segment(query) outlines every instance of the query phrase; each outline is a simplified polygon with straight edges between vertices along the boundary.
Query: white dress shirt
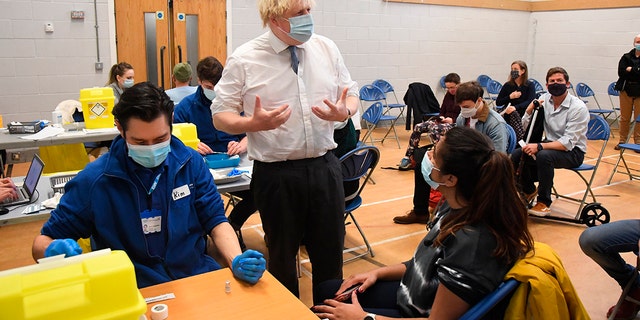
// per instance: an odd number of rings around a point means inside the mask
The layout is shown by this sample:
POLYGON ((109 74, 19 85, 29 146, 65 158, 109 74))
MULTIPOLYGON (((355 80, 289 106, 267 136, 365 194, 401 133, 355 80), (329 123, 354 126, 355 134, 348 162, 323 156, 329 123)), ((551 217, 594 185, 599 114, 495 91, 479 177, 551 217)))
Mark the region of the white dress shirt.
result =
POLYGON ((287 44, 281 41, 270 30, 262 35, 240 46, 228 59, 221 79, 215 87, 216 97, 211 106, 212 114, 224 112, 233 112, 237 114, 244 112, 245 116, 253 116, 256 96, 260 96, 262 108, 266 110, 272 110, 287 103, 292 112, 290 118, 281 126, 272 130, 247 133, 248 141, 248 155, 250 159, 265 162, 271 162, 319 157, 337 146, 333 139, 334 122, 321 120, 311 112, 312 105, 328 108, 323 102, 324 98, 335 103, 345 87, 349 88, 348 96, 358 96, 358 86, 351 78, 339 50, 333 41, 325 37, 314 34, 308 41, 296 47, 299 60, 298 75, 292 70, 290 52, 287 44))
MULTIPOLYGON (((587 149, 587 139, 586 135, 590 116, 588 109, 582 100, 570 94, 568 94, 557 109, 554 109, 554 104, 551 96, 548 92, 539 97, 545 102, 542 105, 545 117, 544 126, 544 130, 546 141, 558 141, 565 147, 567 151, 571 151, 574 147, 578 147, 582 151, 586 153, 587 149)), ((523 118, 523 127, 526 128, 533 117, 525 112, 523 118)))

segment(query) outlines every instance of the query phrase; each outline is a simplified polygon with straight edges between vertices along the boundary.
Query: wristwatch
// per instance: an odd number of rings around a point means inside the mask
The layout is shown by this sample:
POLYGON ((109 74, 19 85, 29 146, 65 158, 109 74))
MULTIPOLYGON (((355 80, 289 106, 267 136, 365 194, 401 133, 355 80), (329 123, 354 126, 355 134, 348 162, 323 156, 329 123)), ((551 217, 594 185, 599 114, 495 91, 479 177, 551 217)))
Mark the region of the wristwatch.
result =
POLYGON ((538 152, 544 149, 543 148, 543 147, 540 142, 539 144, 538 142, 537 147, 538 152))
POLYGON ((375 320, 376 318, 376 314, 370 313, 368 313, 364 318, 364 320, 375 320))
POLYGON ((341 122, 345 122, 348 121, 348 120, 351 116, 351 112, 349 108, 347 108, 347 112, 348 114, 346 119, 341 122))

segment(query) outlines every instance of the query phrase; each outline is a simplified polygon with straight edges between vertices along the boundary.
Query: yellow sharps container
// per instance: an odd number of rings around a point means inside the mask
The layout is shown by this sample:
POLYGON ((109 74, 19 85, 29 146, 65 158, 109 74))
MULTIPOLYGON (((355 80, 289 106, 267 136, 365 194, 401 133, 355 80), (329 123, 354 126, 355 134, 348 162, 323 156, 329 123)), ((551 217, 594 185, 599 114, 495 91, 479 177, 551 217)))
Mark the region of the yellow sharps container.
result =
POLYGON ((81 89, 79 101, 81 102, 82 106, 83 115, 85 122, 85 127, 88 129, 103 128, 110 128, 114 126, 114 118, 112 112, 115 98, 113 93, 113 89, 109 87, 95 87, 93 88, 89 88, 81 89))

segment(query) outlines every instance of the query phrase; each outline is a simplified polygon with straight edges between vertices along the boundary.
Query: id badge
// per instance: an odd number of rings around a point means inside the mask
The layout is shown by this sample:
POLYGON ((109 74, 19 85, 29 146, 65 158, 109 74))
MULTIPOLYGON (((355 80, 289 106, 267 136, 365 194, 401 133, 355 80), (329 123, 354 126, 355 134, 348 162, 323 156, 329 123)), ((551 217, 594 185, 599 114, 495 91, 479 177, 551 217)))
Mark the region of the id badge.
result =
POLYGON ((148 209, 140 213, 141 218, 142 230, 145 235, 153 233, 161 232, 161 221, 162 215, 159 209, 152 209, 150 210, 148 209))

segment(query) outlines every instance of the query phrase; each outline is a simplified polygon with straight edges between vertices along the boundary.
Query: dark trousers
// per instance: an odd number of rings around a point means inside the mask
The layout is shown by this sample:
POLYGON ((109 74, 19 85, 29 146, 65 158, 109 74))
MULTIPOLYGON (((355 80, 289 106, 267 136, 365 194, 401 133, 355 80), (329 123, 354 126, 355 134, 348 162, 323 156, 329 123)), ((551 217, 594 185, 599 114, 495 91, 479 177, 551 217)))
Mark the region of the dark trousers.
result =
POLYGON ((427 152, 426 148, 418 148, 414 150, 414 158, 416 162, 416 165, 414 169, 414 191, 413 200, 414 210, 415 214, 420 215, 429 215, 429 205, 430 193, 431 189, 425 180, 421 170, 421 164, 423 159, 427 152))
MULTIPOLYGON (((400 281, 379 281, 362 293, 358 293, 358 300, 363 309, 367 312, 389 317, 401 318, 403 317, 397 305, 397 292, 400 286, 400 281)), ((339 280, 331 280, 323 282, 318 285, 317 293, 314 297, 314 305, 324 304, 324 300, 334 298, 336 293, 343 281, 339 280)), ((350 299, 345 302, 351 303, 350 299)))
POLYGON ((255 203, 253 199, 253 193, 249 190, 241 190, 243 191, 231 192, 231 195, 242 199, 234 205, 233 208, 228 217, 229 222, 233 226, 235 230, 239 230, 246 221, 257 209, 255 203))
POLYGON ((254 161, 251 189, 254 194, 254 199, 262 220, 264 230, 268 240, 269 259, 268 270, 295 295, 299 296, 297 271, 295 259, 301 244, 305 244, 312 264, 313 287, 323 281, 342 278, 343 250, 345 230, 344 223, 344 215, 345 201, 341 169, 338 160, 332 152, 328 152, 324 156, 316 158, 270 163, 254 161))
MULTIPOLYGON (((524 166, 521 171, 520 182, 523 192, 529 194, 535 191, 534 181, 538 181, 538 196, 537 201, 543 203, 548 206, 552 204, 551 195, 551 191, 553 186, 554 168, 572 168, 580 166, 584 159, 584 153, 576 147, 570 151, 544 150, 539 151, 536 155, 536 160, 526 155, 524 166)), ((515 168, 518 168, 522 154, 522 149, 517 149, 510 155, 515 168)))

